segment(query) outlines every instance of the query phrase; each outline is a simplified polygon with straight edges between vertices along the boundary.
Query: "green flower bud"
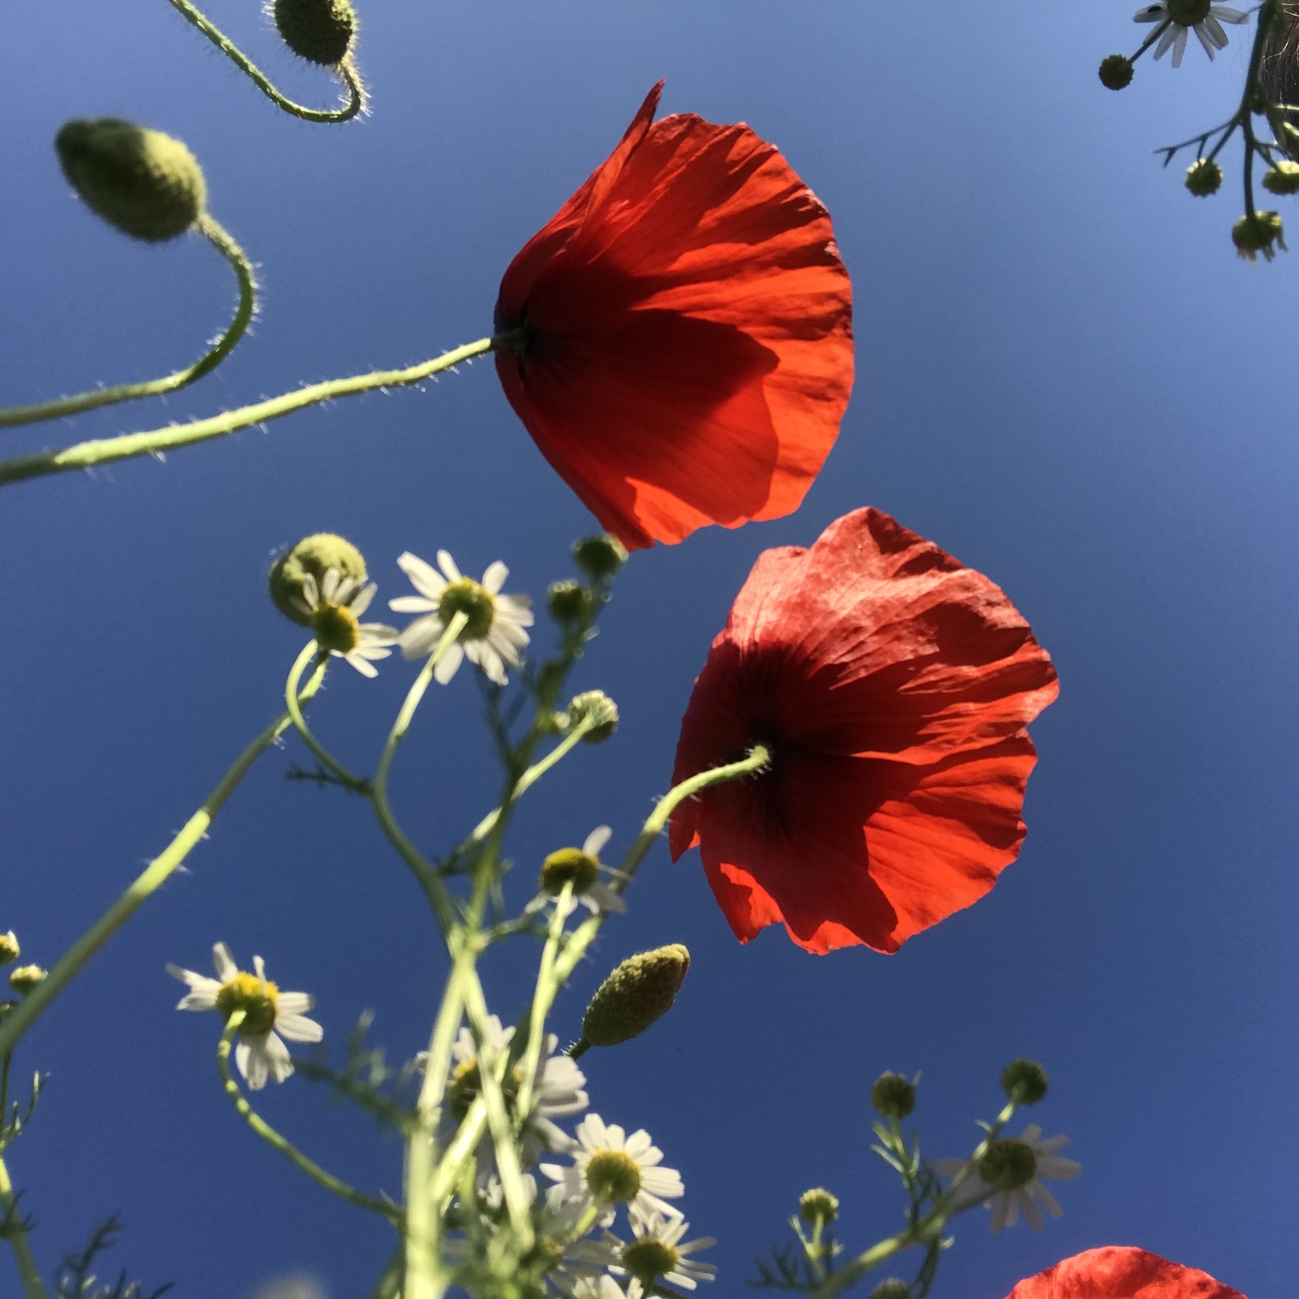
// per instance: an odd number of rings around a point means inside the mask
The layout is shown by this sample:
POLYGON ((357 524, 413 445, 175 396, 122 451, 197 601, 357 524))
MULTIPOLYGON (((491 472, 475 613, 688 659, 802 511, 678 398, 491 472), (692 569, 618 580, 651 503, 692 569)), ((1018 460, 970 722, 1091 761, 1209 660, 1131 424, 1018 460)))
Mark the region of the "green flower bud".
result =
POLYGON ((280 36, 295 54, 317 64, 334 66, 342 62, 350 51, 356 29, 356 16, 349 0, 274 0, 271 11, 280 36))
POLYGON ((892 1072, 885 1072, 874 1083, 871 1090, 871 1102, 876 1111, 886 1118, 900 1120, 911 1113, 916 1103, 916 1085, 903 1076, 892 1072))
POLYGON ((312 617, 297 605, 302 600, 303 579, 309 572, 320 585, 327 570, 336 569, 344 579, 352 578, 364 581, 367 576, 364 558, 356 547, 337 534, 321 533, 305 538, 275 561, 269 575, 269 592, 274 605, 292 621, 304 626, 312 626, 312 617))
POLYGON ((591 577, 598 580, 613 578, 628 559, 628 553, 617 539, 607 534, 603 534, 576 541, 571 550, 579 567, 591 577))
POLYGON ((579 582, 572 580, 553 583, 548 589, 548 607, 553 618, 561 625, 578 623, 589 617, 594 608, 594 599, 590 591, 579 582))
POLYGON ((1282 161, 1265 173, 1262 179, 1262 186, 1276 195, 1287 195, 1299 192, 1299 163, 1287 160, 1282 161))
POLYGON ((14 1001, 5 1001, 0 1003, 0 1020, 2 1020, 17 1007, 19 1003, 14 1001))
POLYGON ((688 949, 682 944, 672 944, 625 959, 606 979, 591 1000, 583 1019, 583 1036, 591 1046, 613 1046, 640 1035, 669 1010, 688 970, 690 959, 688 949))
POLYGON ((1261 253, 1270 262, 1275 255, 1274 244, 1286 251, 1283 235, 1283 224, 1279 213, 1272 211, 1257 211, 1238 218, 1232 229, 1232 238, 1239 255, 1252 263, 1256 261, 1257 254, 1261 253))
POLYGON ((1024 1141, 1016 1139, 999 1139, 990 1143, 986 1152, 979 1162, 978 1171, 982 1179, 998 1191, 1012 1191, 1024 1186, 1036 1175, 1036 1155, 1032 1147, 1024 1141))
POLYGON ((1048 1093, 1048 1077, 1045 1071, 1037 1062, 1018 1057, 1005 1067, 1000 1076, 1001 1085, 1007 1096, 1020 1104, 1031 1105, 1037 1103, 1048 1093))
POLYGON ((71 120, 57 133, 55 145, 64 174, 82 199, 99 215, 127 235, 147 241, 166 241, 188 230, 203 214, 206 204, 206 184, 199 164, 184 144, 160 132, 114 118, 71 120))
POLYGON ((11 972, 9 978, 9 984, 15 991, 25 995, 34 988, 47 977, 47 972, 35 964, 19 967, 11 972))
POLYGON ((839 1205, 837 1197, 824 1188, 815 1188, 804 1192, 799 1201, 799 1214, 810 1225, 814 1227, 827 1225, 837 1220, 839 1205))
POLYGON ((1203 197, 1216 193, 1223 181, 1223 171, 1217 162, 1204 158, 1199 158, 1188 167, 1185 178, 1185 186, 1192 195, 1203 197))
POLYGON ((619 720, 619 714, 616 703, 601 691, 596 690, 576 695, 569 705, 568 714, 570 727, 589 718, 594 722, 582 737, 585 743, 600 743, 608 739, 616 730, 619 720))
POLYGON ((1103 59, 1098 68, 1099 79, 1106 88, 1117 91, 1125 88, 1131 83, 1134 73, 1134 68, 1130 58, 1120 54, 1113 54, 1103 59))
POLYGON ((17 960, 21 952, 20 944, 12 930, 0 936, 0 965, 7 965, 17 960))
POLYGON ((910 1286, 903 1280, 896 1278, 888 1278, 879 1283, 870 1293, 869 1299, 910 1299, 911 1293, 910 1286))
POLYGON ((1210 15, 1211 0, 1167 0, 1167 15, 1173 22, 1186 27, 1193 27, 1202 22, 1210 15))

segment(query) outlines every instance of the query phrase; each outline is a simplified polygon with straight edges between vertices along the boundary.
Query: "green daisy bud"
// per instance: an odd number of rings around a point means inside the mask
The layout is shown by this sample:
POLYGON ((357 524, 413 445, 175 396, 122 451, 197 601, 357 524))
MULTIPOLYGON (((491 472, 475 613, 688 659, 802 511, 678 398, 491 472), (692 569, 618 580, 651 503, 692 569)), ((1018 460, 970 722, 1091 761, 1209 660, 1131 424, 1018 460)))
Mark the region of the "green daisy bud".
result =
POLYGON ((1037 1062, 1018 1057, 1005 1067, 1000 1076, 1001 1085, 1007 1096, 1020 1104, 1031 1105, 1037 1103, 1048 1093, 1048 1077, 1045 1071, 1037 1062))
POLYGON ((594 608, 594 599, 590 591, 579 582, 571 580, 553 583, 548 589, 548 607, 553 618, 561 625, 578 623, 589 618, 594 608))
POLYGON ((183 143, 160 132, 114 118, 71 120, 59 130, 54 142, 64 174, 82 199, 100 216, 126 234, 144 241, 166 241, 190 229, 206 210, 206 185, 200 165, 183 143))
POLYGON ((1214 161, 1204 158, 1199 158, 1188 167, 1185 178, 1185 186, 1192 195, 1203 197, 1216 193, 1222 183, 1223 175, 1221 167, 1214 161))
POLYGON ((568 710, 569 726, 574 725, 589 718, 593 722, 582 738, 585 743, 600 743, 612 736, 618 726, 619 714, 616 704, 604 692, 596 690, 579 694, 570 702, 568 710))
POLYGON ((22 994, 27 994, 47 977, 47 972, 36 965, 20 966, 11 972, 9 978, 9 984, 13 990, 22 994))
POLYGON ((910 1114, 915 1107, 917 1090, 915 1084, 903 1076, 892 1072, 885 1072, 874 1083, 871 1090, 871 1102, 876 1111, 886 1118, 900 1120, 910 1114))
POLYGON ((683 944, 672 944, 625 959, 606 979, 590 1002, 583 1020, 583 1036, 589 1045, 612 1046, 640 1035, 669 1010, 688 970, 690 959, 688 949, 683 944))
POLYGON ((269 594, 275 606, 290 620, 304 626, 312 626, 312 616, 301 607, 304 577, 309 573, 320 585, 329 569, 337 570, 342 578, 365 580, 367 576, 364 558, 356 547, 337 534, 321 533, 306 537, 274 562, 269 575, 269 594))
POLYGON ((1288 161, 1282 161, 1265 173, 1262 179, 1262 186, 1276 195, 1287 195, 1299 192, 1299 163, 1288 161))
POLYGON ((628 553, 617 539, 607 534, 582 539, 574 543, 572 550, 576 562, 581 569, 594 579, 609 579, 616 575, 628 558, 628 553))
POLYGON ((799 1214, 810 1225, 815 1227, 828 1225, 837 1220, 839 1205, 837 1197, 824 1188, 814 1188, 803 1193, 799 1201, 799 1214))
POLYGON ((14 1001, 5 1001, 0 1003, 0 1020, 2 1020, 20 1004, 14 1001))
POLYGON ((0 936, 0 965, 10 964, 17 960, 21 952, 20 944, 12 930, 0 936))
POLYGON ((910 1299, 911 1293, 910 1286, 904 1281, 898 1278, 888 1278, 879 1283, 870 1293, 869 1299, 910 1299))
POLYGON ((982 1179, 998 1191, 1012 1191, 1024 1186, 1036 1175, 1036 1155, 1029 1143, 1016 1139, 999 1139, 990 1143, 986 1152, 979 1162, 978 1171, 982 1179))
POLYGON ((1131 83, 1134 73, 1133 62, 1127 57, 1120 54, 1113 54, 1103 59, 1099 66, 1098 75, 1101 82, 1106 88, 1117 91, 1125 88, 1131 83))
POLYGON ((1268 262, 1275 256, 1274 244, 1286 251, 1283 235, 1283 224, 1279 213, 1272 211, 1258 211, 1240 217, 1233 226, 1232 237, 1239 256, 1254 263, 1260 252, 1268 262))
POLYGON ((271 10, 276 27, 285 43, 295 54, 314 63, 331 66, 338 65, 349 54, 356 30, 356 16, 349 0, 274 0, 271 10))

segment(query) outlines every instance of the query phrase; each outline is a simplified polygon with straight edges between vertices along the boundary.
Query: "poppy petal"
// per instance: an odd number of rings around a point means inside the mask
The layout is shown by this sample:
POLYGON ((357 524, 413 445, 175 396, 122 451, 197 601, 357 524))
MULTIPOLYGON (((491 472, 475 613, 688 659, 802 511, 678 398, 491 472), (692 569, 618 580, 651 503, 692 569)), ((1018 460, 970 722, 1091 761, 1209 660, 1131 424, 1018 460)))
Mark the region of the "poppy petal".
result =
POLYGON ((1107 1246, 1084 1252, 1062 1261, 1015 1286, 1008 1299, 1246 1299, 1242 1294, 1201 1271, 1187 1267, 1134 1247, 1107 1246))

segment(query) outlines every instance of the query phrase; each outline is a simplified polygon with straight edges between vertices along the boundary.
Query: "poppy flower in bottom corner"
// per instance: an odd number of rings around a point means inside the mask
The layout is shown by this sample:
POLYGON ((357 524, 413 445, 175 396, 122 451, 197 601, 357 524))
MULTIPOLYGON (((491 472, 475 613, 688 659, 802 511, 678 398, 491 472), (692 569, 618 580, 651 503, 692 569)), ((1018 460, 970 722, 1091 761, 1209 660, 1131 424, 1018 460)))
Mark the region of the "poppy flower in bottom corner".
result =
POLYGON ((1136 1247, 1108 1246, 1087 1251, 1066 1259, 1036 1275, 1018 1282, 1007 1299, 1246 1299, 1242 1294, 1201 1271, 1175 1263, 1136 1247))
POLYGON ((1027 779, 1037 756, 1024 726, 1057 696, 1056 671, 1025 621, 997 585, 879 511, 867 508, 835 521, 810 549, 784 547, 761 554, 712 646, 682 721, 673 783, 736 758, 758 742, 771 750, 771 764, 753 776, 713 787, 679 807, 670 828, 673 859, 698 844, 712 890, 738 939, 746 942, 767 925, 783 921, 792 940, 815 954, 858 943, 886 952, 984 895, 1017 854, 1026 830, 1020 816, 1027 779))

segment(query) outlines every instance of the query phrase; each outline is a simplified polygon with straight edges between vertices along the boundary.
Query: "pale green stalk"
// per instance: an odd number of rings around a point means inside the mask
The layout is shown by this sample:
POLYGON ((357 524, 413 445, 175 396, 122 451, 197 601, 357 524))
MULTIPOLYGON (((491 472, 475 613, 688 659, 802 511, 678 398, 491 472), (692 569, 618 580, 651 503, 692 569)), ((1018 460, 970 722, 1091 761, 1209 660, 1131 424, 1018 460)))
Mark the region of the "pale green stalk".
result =
POLYGON ((522 1074, 516 1105, 517 1113, 525 1124, 530 1111, 535 1080, 540 1064, 545 1038, 544 1027, 554 994, 546 995, 547 990, 553 988, 552 973, 567 918, 572 912, 573 881, 569 879, 556 899, 546 942, 539 967, 535 990, 529 1014, 526 1049, 521 1064, 522 1074))
POLYGON ((313 638, 304 648, 295 662, 287 678, 285 696, 286 706, 295 728, 314 756, 346 786, 358 792, 369 793, 369 783, 354 776, 326 750, 315 737, 306 722, 301 708, 298 703, 298 683, 307 666, 314 659, 323 663, 328 659, 330 653, 321 649, 313 638))
MULTIPOLYGON (((0 1023, 0 1056, 7 1055, 53 1000, 109 938, 130 918, 137 908, 155 892, 184 861, 191 849, 203 838, 220 809, 259 756, 292 724, 286 711, 249 744, 224 775, 209 796, 159 857, 155 858, 118 899, 65 952, 45 976, 0 1023)), ((315 695, 324 677, 326 664, 320 663, 299 698, 302 703, 315 695)))
POLYGON ((203 356, 191 366, 155 380, 103 388, 46 402, 0 409, 0 428, 29 424, 68 416, 124 401, 168 393, 188 386, 214 369, 233 349, 244 333, 254 313, 256 282, 253 268, 237 242, 214 218, 205 213, 199 219, 196 227, 232 265, 238 281, 239 297, 235 315, 229 327, 203 356))
POLYGON ((217 1048, 217 1067, 224 1089, 240 1115, 255 1134, 284 1156, 300 1170, 324 1189, 354 1204, 383 1216, 400 1227, 402 1219, 400 1207, 361 1192, 326 1171, 301 1152, 256 1114, 231 1076, 229 1065, 229 1056, 233 1040, 247 1015, 244 1010, 236 1010, 227 1022, 217 1048))
POLYGON ((409 386, 490 351, 513 335, 482 339, 406 369, 379 371, 343 379, 328 380, 211 417, 150 431, 86 441, 58 451, 38 453, 0 461, 0 484, 100 465, 147 455, 157 456, 174 449, 212 440, 245 428, 264 423, 321 402, 383 388, 409 386))
POLYGON ((355 117, 365 107, 364 89, 349 54, 335 69, 346 85, 349 100, 337 110, 316 110, 300 105, 284 96, 236 45, 213 25, 199 9, 187 0, 169 0, 172 5, 255 83, 269 99, 286 112, 305 120, 316 122, 343 122, 355 117))
POLYGON ((0 1156, 0 1205, 9 1221, 9 1239, 27 1299, 46 1299, 46 1292, 17 1209, 17 1201, 4 1159, 0 1156))

